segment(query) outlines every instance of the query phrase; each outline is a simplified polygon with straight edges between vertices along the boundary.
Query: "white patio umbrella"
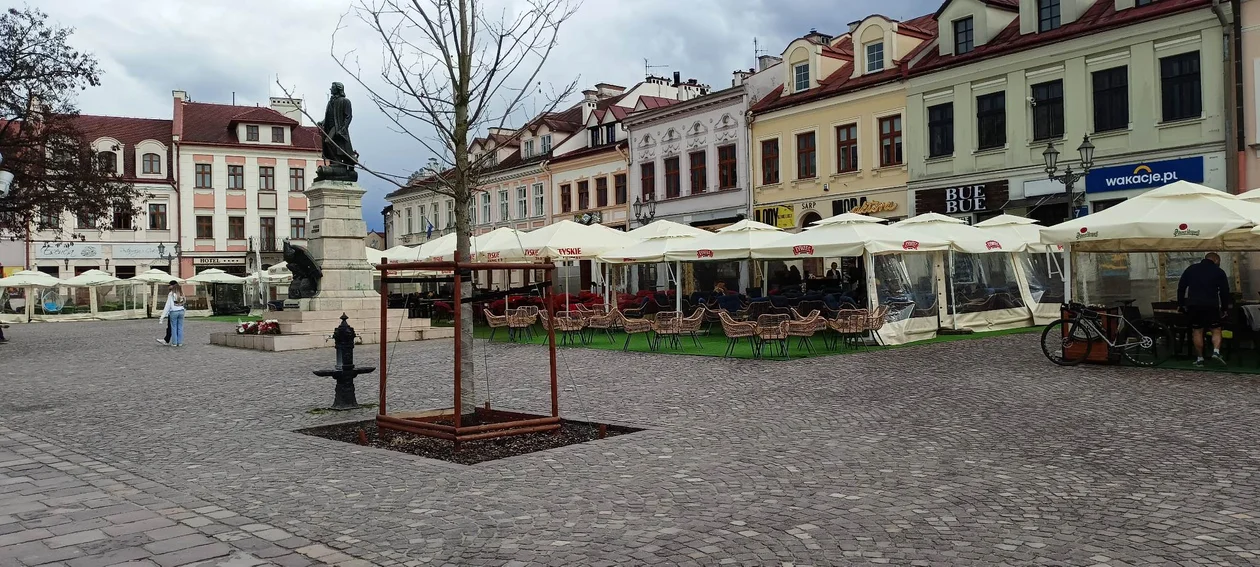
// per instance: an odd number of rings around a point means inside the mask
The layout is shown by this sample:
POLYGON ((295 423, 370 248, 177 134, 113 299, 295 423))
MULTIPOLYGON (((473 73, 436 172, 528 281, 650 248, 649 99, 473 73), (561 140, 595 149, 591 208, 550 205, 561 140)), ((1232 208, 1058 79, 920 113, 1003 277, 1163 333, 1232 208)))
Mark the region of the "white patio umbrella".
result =
MULTIPOLYGON (((626 247, 603 254, 598 257, 600 261, 609 264, 661 263, 667 261, 667 257, 670 252, 680 250, 686 247, 689 242, 697 238, 693 233, 686 231, 671 233, 663 230, 660 235, 648 238, 626 247)), ((677 310, 681 311, 682 288, 680 279, 681 269, 681 260, 674 260, 672 274, 676 289, 675 296, 677 310)), ((695 229, 704 234, 714 234, 700 229, 695 229)), ((687 228, 692 228, 685 225, 678 225, 687 228)))
MULTIPOLYGON (((381 255, 391 262, 401 262, 405 261, 409 262, 418 260, 419 247, 415 247, 399 245, 381 252, 381 255)), ((369 262, 375 264, 380 262, 381 257, 373 258, 369 257, 369 262)))
MULTIPOLYGON (((666 259, 670 261, 721 261, 748 260, 752 258, 752 249, 762 247, 783 237, 786 233, 781 229, 767 224, 745 219, 712 233, 679 244, 678 248, 666 252, 666 259)), ((768 293, 767 262, 762 262, 762 294, 768 293)))
POLYGON ((1016 252, 1025 250, 1027 246, 1025 239, 996 234, 986 233, 982 229, 968 225, 964 220, 935 213, 926 213, 903 220, 892 225, 950 242, 954 250, 959 252, 980 254, 987 253, 1016 252))
POLYGON ((704 236, 713 233, 709 231, 688 225, 666 220, 658 220, 628 232, 627 234, 633 237, 641 239, 648 239, 663 236, 704 236))
POLYGON ((533 260, 543 258, 570 260, 586 260, 595 259, 601 254, 633 244, 637 239, 623 232, 602 227, 585 225, 568 220, 562 220, 553 224, 522 234, 519 243, 508 242, 485 248, 481 252, 487 254, 498 253, 501 258, 507 260, 533 260))
MULTIPOLYGON (((501 261, 501 254, 487 254, 486 250, 517 246, 521 239, 527 232, 518 230, 508 227, 499 227, 488 233, 474 237, 471 241, 472 255, 476 261, 501 261)), ((454 247, 452 243, 452 254, 454 247)))
POLYGON ((1062 246, 1052 245, 1043 245, 1041 241, 1041 233, 1044 227, 1035 220, 1015 215, 1004 214, 973 225, 986 234, 994 235, 1004 241, 1017 241, 1031 250, 1042 251, 1054 251, 1061 250, 1062 246))
POLYGON ((1068 244, 1077 250, 1090 252, 1194 251, 1210 248, 1220 250, 1256 250, 1260 243, 1254 234, 1236 229, 1254 227, 1260 223, 1260 202, 1245 200, 1205 186, 1183 181, 1177 181, 1120 203, 1103 211, 1045 228, 1041 232, 1041 242, 1048 244, 1068 244))
POLYGON ((244 284, 245 278, 230 274, 218 269, 210 268, 188 279, 186 282, 200 284, 244 284))
POLYGON ((123 281, 110 273, 95 269, 92 269, 63 281, 62 285, 73 287, 94 287, 108 285, 114 285, 123 281))
POLYGON ((374 248, 365 246, 365 254, 366 258, 369 262, 374 264, 378 262, 385 256, 385 252, 374 248))
POLYGON ((777 259, 782 258, 863 256, 899 252, 947 251, 951 247, 948 241, 899 227, 886 225, 864 219, 854 219, 846 221, 826 223, 820 222, 810 229, 783 237, 766 245, 752 250, 752 257, 757 258, 777 259))
POLYGON ((420 245, 417 252, 418 261, 455 261, 454 257, 457 245, 457 234, 453 232, 420 245))
POLYGON ((21 270, 7 277, 0 278, 0 287, 55 287, 65 285, 65 281, 45 273, 33 270, 21 270))
POLYGON ((172 281, 175 281, 182 284, 185 281, 162 270, 154 268, 141 273, 128 280, 139 282, 161 284, 167 284, 172 281))

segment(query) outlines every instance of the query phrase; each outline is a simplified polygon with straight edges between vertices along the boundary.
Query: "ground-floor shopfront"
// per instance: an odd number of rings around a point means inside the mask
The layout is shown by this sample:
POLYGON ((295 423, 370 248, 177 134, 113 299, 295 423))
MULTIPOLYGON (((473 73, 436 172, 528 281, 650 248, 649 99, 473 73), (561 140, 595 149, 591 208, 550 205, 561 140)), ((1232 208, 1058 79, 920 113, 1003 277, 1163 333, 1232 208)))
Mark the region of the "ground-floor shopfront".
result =
POLYGON ((126 279, 153 268, 169 271, 174 265, 176 258, 173 244, 157 243, 144 243, 102 242, 32 241, 29 245, 29 257, 33 269, 64 279, 95 269, 109 272, 120 278, 126 279))
POLYGON ((859 193, 842 193, 832 197, 820 199, 804 199, 774 203, 758 204, 754 210, 754 219, 783 229, 795 231, 809 226, 825 218, 844 213, 851 212, 886 219, 892 222, 906 218, 910 211, 907 188, 902 186, 859 193))

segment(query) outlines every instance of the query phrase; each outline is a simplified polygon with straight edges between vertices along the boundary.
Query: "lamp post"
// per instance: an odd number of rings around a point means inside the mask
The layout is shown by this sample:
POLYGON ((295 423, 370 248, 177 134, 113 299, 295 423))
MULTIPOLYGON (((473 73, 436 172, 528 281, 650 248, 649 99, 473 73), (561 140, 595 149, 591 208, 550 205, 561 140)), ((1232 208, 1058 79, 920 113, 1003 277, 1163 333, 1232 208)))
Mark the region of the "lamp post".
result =
POLYGON ((1093 164, 1094 145, 1090 142, 1089 136, 1085 135, 1081 144, 1078 148, 1080 159, 1080 171, 1073 171, 1072 166, 1068 164, 1062 174, 1057 174, 1059 152, 1051 141, 1043 153, 1045 169, 1049 179, 1062 182, 1065 186, 1068 207, 1067 220, 1072 220, 1075 206, 1075 197, 1073 191, 1075 183, 1086 177, 1092 168, 1093 164))
POLYGON ((171 262, 180 255, 180 246, 177 242, 174 245, 171 253, 167 253, 167 247, 162 243, 158 243, 158 259, 163 259, 167 261, 168 265, 168 271, 171 271, 171 262))
POLYGON ((656 202, 652 196, 648 195, 646 200, 641 201, 638 196, 632 206, 633 212, 636 220, 641 226, 649 223, 654 219, 656 211, 656 202))

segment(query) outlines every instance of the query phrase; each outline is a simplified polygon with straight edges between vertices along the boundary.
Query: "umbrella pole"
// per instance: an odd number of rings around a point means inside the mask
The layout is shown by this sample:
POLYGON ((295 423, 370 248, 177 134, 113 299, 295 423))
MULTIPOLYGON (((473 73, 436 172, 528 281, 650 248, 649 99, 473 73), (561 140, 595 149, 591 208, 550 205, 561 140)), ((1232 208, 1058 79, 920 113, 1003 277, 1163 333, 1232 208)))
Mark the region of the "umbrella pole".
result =
POLYGON ((952 326, 954 330, 958 330, 957 297, 952 287, 955 265, 954 250, 949 250, 949 271, 946 280, 946 285, 949 286, 948 291, 951 298, 951 314, 952 326))
POLYGON ((676 260, 674 274, 675 280, 676 310, 681 314, 681 301, 682 297, 681 278, 681 262, 676 260))
POLYGON ((762 297, 768 297, 768 261, 762 261, 762 293, 762 297))

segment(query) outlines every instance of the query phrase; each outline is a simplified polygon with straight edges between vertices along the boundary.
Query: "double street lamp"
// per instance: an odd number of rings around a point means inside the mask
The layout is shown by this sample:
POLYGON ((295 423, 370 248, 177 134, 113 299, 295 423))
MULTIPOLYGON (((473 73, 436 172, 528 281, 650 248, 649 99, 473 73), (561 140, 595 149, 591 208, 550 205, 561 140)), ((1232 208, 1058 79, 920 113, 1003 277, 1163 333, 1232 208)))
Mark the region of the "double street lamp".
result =
POLYGON ((656 202, 652 195, 648 195, 645 200, 641 200, 637 196, 632 206, 634 216, 641 226, 649 223, 654 219, 656 212, 656 202))
POLYGON ((1067 220, 1072 220, 1075 207, 1075 198, 1073 190, 1076 182, 1086 177, 1092 168, 1095 147, 1091 142, 1088 135, 1085 135, 1081 144, 1078 148, 1080 159, 1080 171, 1073 171, 1072 166, 1068 164, 1063 173, 1058 174, 1058 160, 1060 152, 1055 148, 1053 141, 1049 143, 1043 153, 1045 164, 1045 170, 1051 180, 1058 181, 1064 184, 1066 192, 1068 209, 1067 220))

